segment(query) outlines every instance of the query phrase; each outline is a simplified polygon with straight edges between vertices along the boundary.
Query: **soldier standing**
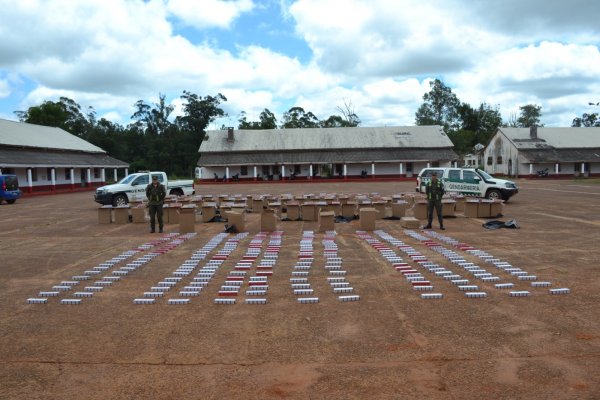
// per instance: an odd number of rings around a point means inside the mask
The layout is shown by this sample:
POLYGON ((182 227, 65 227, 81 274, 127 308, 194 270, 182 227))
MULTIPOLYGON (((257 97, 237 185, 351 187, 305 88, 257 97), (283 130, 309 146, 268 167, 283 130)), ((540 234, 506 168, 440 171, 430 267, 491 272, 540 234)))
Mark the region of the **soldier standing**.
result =
POLYGON ((433 171, 431 179, 426 186, 426 192, 428 203, 428 224, 422 229, 431 229, 432 227, 433 212, 435 208, 437 214, 440 227, 441 230, 445 230, 443 223, 442 208, 442 197, 445 192, 443 184, 440 180, 437 179, 437 172, 433 171))
POLYGON ((158 176, 152 176, 152 181, 146 188, 146 196, 148 200, 149 208, 151 233, 155 233, 155 217, 157 217, 159 226, 159 233, 163 233, 163 206, 166 195, 166 191, 165 186, 158 181, 158 176))

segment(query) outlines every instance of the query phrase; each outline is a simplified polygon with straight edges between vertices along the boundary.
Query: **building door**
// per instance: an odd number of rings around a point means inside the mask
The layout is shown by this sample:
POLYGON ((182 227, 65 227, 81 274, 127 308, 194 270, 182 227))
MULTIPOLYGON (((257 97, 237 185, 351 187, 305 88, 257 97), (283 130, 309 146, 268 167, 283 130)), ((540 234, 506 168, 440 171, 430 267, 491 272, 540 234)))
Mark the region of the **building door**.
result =
POLYGON ((87 182, 87 176, 86 172, 87 172, 85 168, 81 168, 80 171, 80 177, 81 187, 85 187, 87 182))

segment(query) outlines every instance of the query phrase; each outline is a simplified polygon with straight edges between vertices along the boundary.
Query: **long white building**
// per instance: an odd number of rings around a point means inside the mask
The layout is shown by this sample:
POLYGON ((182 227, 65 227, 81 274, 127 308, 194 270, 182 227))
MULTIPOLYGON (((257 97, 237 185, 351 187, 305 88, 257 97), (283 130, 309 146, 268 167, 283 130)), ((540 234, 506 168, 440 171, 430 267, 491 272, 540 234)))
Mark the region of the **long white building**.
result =
POLYGON ((128 164, 109 156, 104 150, 62 129, 0 119, 0 173, 9 173, 17 175, 21 189, 26 193, 101 186, 108 180, 117 180, 118 170, 124 170, 121 176, 128 174, 128 164))
POLYGON ((367 179, 371 178, 386 179, 400 179, 415 176, 424 167, 454 165, 458 159, 451 141, 439 126, 408 126, 404 127, 373 127, 249 130, 219 130, 207 132, 207 137, 200 147, 197 174, 204 182, 238 180, 243 181, 274 180, 367 179))

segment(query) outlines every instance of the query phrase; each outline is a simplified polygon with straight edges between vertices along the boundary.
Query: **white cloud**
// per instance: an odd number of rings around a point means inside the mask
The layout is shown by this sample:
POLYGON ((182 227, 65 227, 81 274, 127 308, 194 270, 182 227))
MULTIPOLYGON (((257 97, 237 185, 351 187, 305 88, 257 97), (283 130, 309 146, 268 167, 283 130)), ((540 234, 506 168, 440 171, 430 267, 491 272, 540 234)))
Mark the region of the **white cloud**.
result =
POLYGON ((600 2, 544 0, 469 1, 465 0, 279 0, 286 23, 277 25, 280 15, 269 14, 268 25, 277 31, 295 23, 296 40, 303 40, 313 53, 308 63, 293 53, 292 40, 275 52, 257 39, 252 46, 234 48, 236 22, 246 14, 255 17, 269 8, 266 3, 250 1, 118 0, 93 1, 45 0, 0 1, 0 98, 14 99, 21 109, 63 96, 100 110, 98 114, 119 118, 118 123, 128 123, 135 102, 140 99, 150 102, 161 92, 180 110, 183 89, 202 96, 223 93, 229 100, 222 105, 230 115, 228 123, 236 123, 239 112, 245 110, 254 121, 265 107, 280 115, 296 104, 324 119, 337 112, 336 107, 350 100, 364 125, 414 124, 414 115, 432 78, 442 78, 462 100, 476 106, 481 102, 500 106, 505 120, 523 104, 542 104, 544 123, 563 124, 580 115, 585 105, 600 93, 600 32, 596 28, 600 2), (226 50, 215 37, 200 43, 174 33, 173 26, 185 25, 203 38, 204 29, 217 28, 233 45, 226 50), (28 84, 16 81, 13 76, 21 76, 28 84))
POLYGON ((0 79, 0 98, 6 97, 10 95, 11 94, 11 90, 10 85, 7 79, 0 79))
POLYGON ((201 29, 215 27, 229 29, 231 25, 241 14, 252 11, 255 6, 251 0, 222 1, 216 0, 169 0, 167 3, 167 9, 174 15, 188 25, 201 29))

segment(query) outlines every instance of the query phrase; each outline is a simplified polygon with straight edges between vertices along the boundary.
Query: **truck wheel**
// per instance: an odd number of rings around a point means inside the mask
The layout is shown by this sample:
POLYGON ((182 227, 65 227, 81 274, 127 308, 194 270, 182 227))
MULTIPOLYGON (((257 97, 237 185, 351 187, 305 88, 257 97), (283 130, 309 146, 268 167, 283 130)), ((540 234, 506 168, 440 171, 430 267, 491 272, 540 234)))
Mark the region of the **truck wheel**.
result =
POLYGON ((126 195, 122 194, 118 194, 113 197, 113 206, 117 207, 118 206, 128 205, 128 200, 126 195))
POLYGON ((6 200, 8 204, 14 204, 16 200, 17 199, 10 199, 6 200))
POLYGON ((501 199, 502 197, 501 192, 495 189, 490 189, 492 190, 489 190, 486 197, 490 200, 494 200, 501 199))
POLYGON ((170 193, 171 195, 182 196, 184 195, 183 191, 180 189, 173 189, 170 193))

